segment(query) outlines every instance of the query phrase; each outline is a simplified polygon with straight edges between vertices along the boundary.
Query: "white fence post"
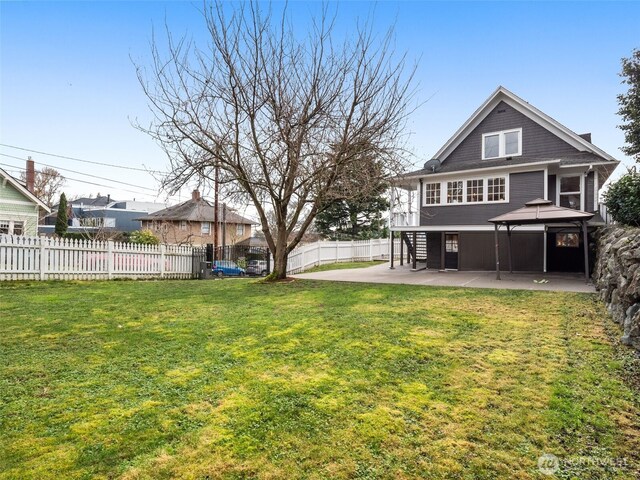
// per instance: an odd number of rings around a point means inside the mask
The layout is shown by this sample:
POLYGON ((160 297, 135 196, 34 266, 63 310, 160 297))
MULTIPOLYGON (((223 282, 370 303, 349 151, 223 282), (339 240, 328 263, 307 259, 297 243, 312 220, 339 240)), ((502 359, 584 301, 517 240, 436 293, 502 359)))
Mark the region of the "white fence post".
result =
POLYGON ((46 252, 45 243, 46 239, 41 237, 39 240, 40 241, 39 252, 40 257, 39 259, 40 263, 39 268, 39 279, 43 282, 46 278, 46 267, 48 263, 47 250, 46 252))
POLYGON ((114 263, 114 255, 113 248, 114 244, 112 240, 107 241, 107 277, 110 281, 113 277, 114 263))
POLYGON ((160 277, 164 279, 165 273, 165 260, 166 248, 164 244, 160 244, 160 277))

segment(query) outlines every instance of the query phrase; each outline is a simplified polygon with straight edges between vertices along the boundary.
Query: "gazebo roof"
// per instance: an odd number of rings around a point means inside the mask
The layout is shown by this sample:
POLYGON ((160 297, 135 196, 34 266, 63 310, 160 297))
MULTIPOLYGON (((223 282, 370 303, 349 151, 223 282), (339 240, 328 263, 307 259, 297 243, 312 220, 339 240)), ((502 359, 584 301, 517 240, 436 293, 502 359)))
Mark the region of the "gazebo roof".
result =
POLYGON ((538 224, 558 223, 573 222, 586 220, 590 220, 595 214, 569 208, 556 206, 551 201, 538 198, 526 203, 524 207, 498 216, 487 220, 493 224, 507 225, 538 224))

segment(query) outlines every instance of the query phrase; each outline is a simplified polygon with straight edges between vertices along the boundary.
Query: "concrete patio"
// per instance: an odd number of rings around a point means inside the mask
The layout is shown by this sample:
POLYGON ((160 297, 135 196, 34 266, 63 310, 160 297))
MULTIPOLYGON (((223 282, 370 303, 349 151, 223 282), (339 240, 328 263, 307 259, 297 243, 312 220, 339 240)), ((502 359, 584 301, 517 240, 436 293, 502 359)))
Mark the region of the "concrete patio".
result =
POLYGON ((411 265, 397 266, 392 271, 387 263, 366 268, 348 269, 294 275, 294 278, 321 280, 374 283, 403 284, 436 286, 533 290, 564 291, 586 293, 595 293, 595 288, 593 284, 586 284, 582 274, 556 273, 515 273, 501 272, 502 280, 496 280, 495 272, 472 272, 423 270, 411 271, 411 265), (533 281, 545 279, 549 283, 537 283, 533 281))

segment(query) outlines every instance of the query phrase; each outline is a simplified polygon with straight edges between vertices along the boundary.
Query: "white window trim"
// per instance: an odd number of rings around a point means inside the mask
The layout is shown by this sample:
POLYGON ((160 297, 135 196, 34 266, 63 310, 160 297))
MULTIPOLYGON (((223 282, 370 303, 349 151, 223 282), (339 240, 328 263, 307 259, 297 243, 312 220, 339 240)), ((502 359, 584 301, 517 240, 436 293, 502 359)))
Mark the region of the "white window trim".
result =
POLYGON ((481 145, 482 151, 482 160, 489 160, 510 157, 522 156, 522 128, 517 128, 513 129, 487 133, 482 134, 482 141, 481 145), (485 138, 489 136, 494 136, 498 134, 499 140, 498 148, 499 148, 498 156, 494 157, 486 157, 485 152, 485 138), (510 154, 507 155, 505 152, 505 134, 514 132, 518 132, 518 153, 510 154))
POLYGON ((424 206, 437 206, 442 205, 442 187, 443 181, 441 180, 438 181, 423 182, 422 187, 422 197, 424 206), (427 203, 427 185, 435 185, 433 184, 439 185, 440 189, 439 202, 435 203, 427 203))
POLYGON ((556 200, 555 202, 556 206, 560 206, 560 197, 563 195, 574 195, 579 192, 580 198, 580 210, 584 212, 585 202, 585 188, 586 184, 584 176, 582 173, 577 173, 556 175, 556 200), (570 192, 561 192, 561 179, 568 177, 580 177, 580 191, 578 192, 574 191, 570 192))
POLYGON ((15 230, 16 223, 18 223, 22 225, 22 234, 19 235, 25 235, 25 232, 27 228, 27 221, 20 219, 22 220, 10 219, 0 219, 0 222, 9 224, 8 225, 8 235, 15 235, 14 229, 15 230))
POLYGON ((210 235, 211 233, 211 222, 201 222, 201 234, 204 235, 210 235), (205 232, 205 224, 208 224, 208 228, 205 232))
POLYGON ((444 179, 439 182, 433 181, 423 183, 422 189, 422 207, 441 207, 467 205, 467 206, 478 205, 489 205, 505 203, 509 203, 510 183, 510 174, 499 174, 491 175, 444 179), (488 178, 505 178, 505 199, 497 201, 488 201, 488 178), (467 202, 467 180, 483 180, 483 201, 479 202, 467 202), (447 182, 463 181, 463 202, 447 203, 447 182), (440 203, 434 204, 430 204, 426 203, 426 187, 427 183, 440 183, 440 203))

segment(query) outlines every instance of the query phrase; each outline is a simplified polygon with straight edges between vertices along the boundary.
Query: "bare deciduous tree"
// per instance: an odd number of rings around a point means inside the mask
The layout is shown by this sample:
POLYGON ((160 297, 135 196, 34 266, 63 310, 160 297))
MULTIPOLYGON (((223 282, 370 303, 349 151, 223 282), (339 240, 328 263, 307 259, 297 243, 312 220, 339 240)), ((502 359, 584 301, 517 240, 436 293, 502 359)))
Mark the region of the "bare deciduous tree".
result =
POLYGON ((391 31, 378 39, 369 25, 353 27, 350 38, 339 44, 333 39, 335 16, 329 15, 326 5, 302 36, 297 36, 285 9, 281 15, 262 11, 257 3, 235 5, 217 3, 205 6, 203 16, 209 35, 207 49, 198 49, 185 38, 175 42, 168 32, 167 54, 161 54, 158 44, 153 42, 151 67, 137 67, 138 76, 155 118, 150 126, 138 126, 157 140, 170 158, 170 173, 163 179, 163 185, 171 194, 193 179, 212 179, 215 166, 219 166, 221 179, 226 195, 240 195, 255 206, 268 245, 274 257, 274 278, 285 278, 288 254, 299 242, 317 214, 331 198, 358 195, 371 184, 378 185, 380 178, 372 178, 371 172, 361 168, 363 158, 376 158, 384 168, 380 169, 381 176, 399 173, 405 124, 413 97, 412 81, 414 69, 405 70, 405 57, 395 58, 391 31), (344 185, 352 185, 353 191, 346 191, 344 185), (269 221, 269 211, 274 215, 274 222, 269 221))
MULTIPOLYGON (((65 177, 61 175, 58 171, 50 167, 45 167, 40 170, 35 170, 34 183, 34 194, 48 206, 51 207, 55 199, 57 199, 61 189, 64 185, 66 181, 65 177)), ((21 181, 26 183, 26 172, 21 172, 21 181)))

